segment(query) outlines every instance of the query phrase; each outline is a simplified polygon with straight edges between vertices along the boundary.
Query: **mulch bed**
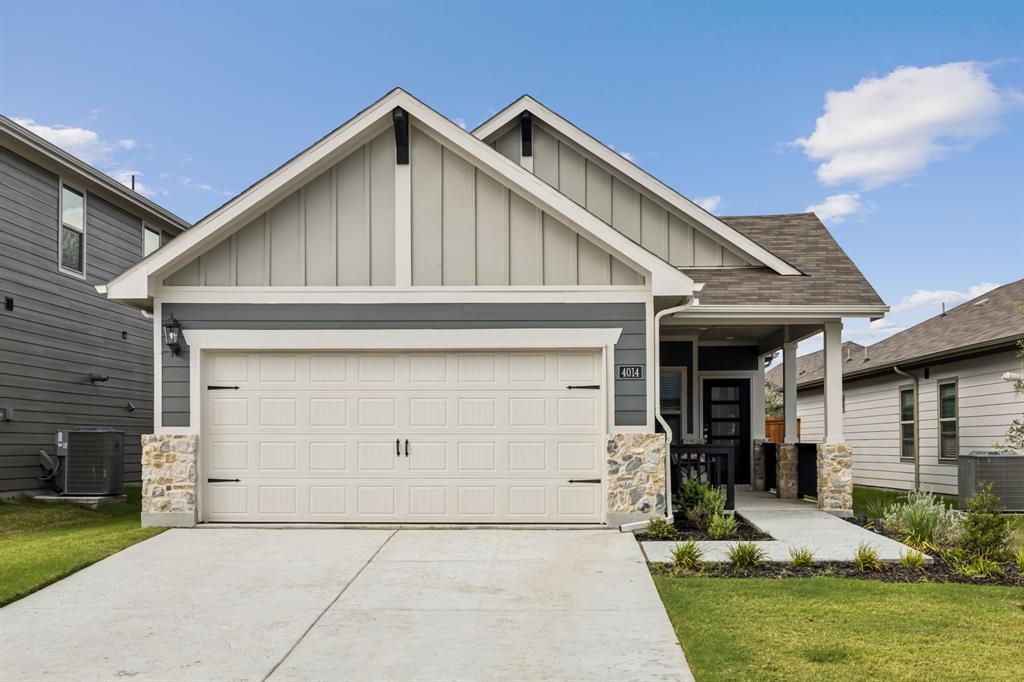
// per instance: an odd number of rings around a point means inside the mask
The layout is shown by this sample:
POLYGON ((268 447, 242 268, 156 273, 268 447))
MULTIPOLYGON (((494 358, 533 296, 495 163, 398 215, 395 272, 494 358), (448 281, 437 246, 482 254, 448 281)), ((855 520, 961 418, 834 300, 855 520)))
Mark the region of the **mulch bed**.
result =
MULTIPOLYGON (((638 541, 667 541, 672 542, 692 540, 703 541, 715 541, 705 530, 695 527, 680 514, 675 517, 674 522, 676 533, 673 538, 650 538, 643 529, 634 532, 638 541)), ((737 535, 732 538, 728 538, 727 541, 744 540, 773 540, 771 536, 762 532, 744 519, 737 513, 735 517, 736 521, 737 535)))
POLYGON ((686 572, 678 570, 671 564, 659 563, 649 563, 651 572, 656 575, 743 578, 768 578, 787 579, 823 576, 862 579, 894 583, 914 583, 921 582, 954 583, 1024 587, 1024 575, 1012 564, 1003 564, 1004 575, 987 578, 969 578, 960 575, 937 559, 933 564, 924 566, 921 570, 908 569, 896 564, 885 563, 879 571, 860 571, 850 562, 833 562, 817 564, 807 568, 798 568, 783 564, 768 563, 742 571, 737 571, 728 563, 705 563, 698 571, 686 572))

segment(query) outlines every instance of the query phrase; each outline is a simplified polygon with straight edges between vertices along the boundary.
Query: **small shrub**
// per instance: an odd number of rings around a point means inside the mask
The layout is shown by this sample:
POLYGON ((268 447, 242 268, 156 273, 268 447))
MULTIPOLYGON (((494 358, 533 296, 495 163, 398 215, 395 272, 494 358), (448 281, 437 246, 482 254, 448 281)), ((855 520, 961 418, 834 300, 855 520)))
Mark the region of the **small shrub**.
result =
POLYGON ((666 517, 655 517, 650 519, 646 527, 646 533, 648 538, 652 540, 670 540, 675 537, 676 531, 674 527, 666 517))
POLYGON ((737 571, 742 571, 751 568, 756 568, 765 562, 767 556, 764 550, 751 542, 738 542, 735 546, 730 547, 727 553, 729 561, 737 571))
POLYGON ((1024 548, 1017 550, 1014 554, 1014 562, 1019 572, 1024 573, 1024 548))
POLYGON ((890 505, 883 519, 883 525, 886 532, 899 536, 915 546, 948 546, 955 543, 960 533, 960 525, 957 511, 948 508, 942 498, 926 491, 912 491, 907 496, 905 501, 890 505))
POLYGON ((925 561, 924 554, 913 549, 911 549, 906 552, 901 552, 900 557, 900 565, 905 568, 916 571, 923 571, 925 566, 925 561))
POLYGON ((862 572, 871 571, 879 571, 883 565, 878 556, 877 550, 863 542, 857 546, 853 560, 854 565, 856 569, 862 572))
POLYGON ((792 567, 799 568, 810 568, 813 564, 813 552, 809 548, 803 547, 791 547, 789 553, 791 558, 790 563, 792 567))
POLYGON ((696 541, 692 539, 676 545, 672 550, 671 555, 675 566, 684 571, 692 571, 696 570, 700 567, 703 557, 703 553, 696 541))
POLYGON ((892 504, 889 500, 881 497, 876 497, 867 501, 864 508, 867 518, 871 521, 876 521, 884 519, 892 504))
POLYGON ((694 526, 703 530, 707 530, 710 523, 713 518, 723 513, 725 500, 721 493, 717 488, 700 484, 700 498, 687 512, 687 517, 694 526))
POLYGON ((704 494, 708 486, 697 481, 691 480, 686 480, 681 485, 676 494, 680 510, 686 514, 703 500, 704 494))
POLYGON ((708 525, 708 533, 713 540, 723 540, 732 538, 737 535, 737 529, 734 515, 726 514, 714 516, 708 525))
POLYGON ((979 490, 967 500, 966 511, 962 522, 963 530, 959 544, 971 558, 984 558, 998 561, 1006 557, 1010 538, 1010 528, 1008 520, 1003 513, 1003 505, 1000 499, 993 493, 991 483, 984 481, 979 484, 979 490))
POLYGON ((984 579, 1003 575, 1003 571, 1001 567, 997 562, 985 557, 978 556, 968 561, 959 561, 952 565, 952 569, 958 574, 965 577, 973 579, 984 579))

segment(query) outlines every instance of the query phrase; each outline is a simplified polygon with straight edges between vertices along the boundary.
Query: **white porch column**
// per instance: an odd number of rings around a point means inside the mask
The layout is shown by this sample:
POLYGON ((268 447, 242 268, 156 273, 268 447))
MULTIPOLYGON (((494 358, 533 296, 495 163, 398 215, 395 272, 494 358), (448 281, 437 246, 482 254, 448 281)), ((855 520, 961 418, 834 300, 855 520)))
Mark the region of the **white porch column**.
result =
POLYGON ((783 345, 783 389, 784 411, 784 443, 798 443, 797 422, 797 362, 796 358, 797 342, 786 341, 783 345))
POLYGON ((852 453, 844 443, 843 424, 843 365, 841 340, 842 324, 840 320, 824 324, 824 416, 825 440, 817 445, 818 493, 818 508, 839 515, 852 515, 853 462, 852 453))
POLYGON ((825 443, 844 443, 843 430, 842 398, 843 394, 842 363, 842 344, 841 339, 842 321, 825 323, 824 330, 824 411, 825 443))

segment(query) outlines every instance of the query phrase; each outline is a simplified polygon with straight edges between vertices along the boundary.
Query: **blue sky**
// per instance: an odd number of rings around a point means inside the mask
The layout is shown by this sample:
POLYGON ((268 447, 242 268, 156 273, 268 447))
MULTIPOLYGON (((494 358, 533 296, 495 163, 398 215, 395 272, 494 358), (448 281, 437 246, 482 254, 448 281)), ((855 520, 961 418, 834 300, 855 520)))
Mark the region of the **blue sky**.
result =
POLYGON ((28 121, 101 169, 122 178, 133 172, 152 198, 191 221, 199 218, 398 84, 443 113, 472 127, 526 91, 693 199, 710 200, 721 215, 797 212, 816 205, 837 238, 896 312, 874 328, 852 321, 847 330, 857 340, 869 342, 938 312, 939 301, 956 302, 987 284, 1006 283, 1024 274, 1024 3, 862 3, 510 4, 168 3, 22 3, 9 0, 0 5, 0 112, 28 121), (826 113, 826 92, 839 92, 826 113))

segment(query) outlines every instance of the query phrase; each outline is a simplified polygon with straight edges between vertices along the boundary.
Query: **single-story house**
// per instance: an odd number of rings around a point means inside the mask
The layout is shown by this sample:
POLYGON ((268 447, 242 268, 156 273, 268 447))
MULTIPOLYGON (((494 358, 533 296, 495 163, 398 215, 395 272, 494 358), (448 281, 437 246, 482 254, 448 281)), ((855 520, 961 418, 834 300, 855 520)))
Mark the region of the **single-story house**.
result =
MULTIPOLYGON (((756 442, 763 434, 763 358, 781 347, 794 357, 797 341, 825 330, 827 348, 839 349, 842 317, 881 317, 888 308, 813 214, 719 218, 706 211, 527 95, 469 133, 401 89, 395 89, 212 213, 175 241, 105 285, 107 296, 153 312, 157 375, 155 433, 143 440, 144 523, 190 526, 198 522, 360 522, 616 524, 668 513, 667 443, 702 437, 735 445, 742 476, 750 480, 756 442)), ((849 452, 843 444, 838 349, 826 367, 827 436, 820 455, 835 474, 820 502, 825 509, 850 509, 849 452)))
MULTIPOLYGON (((41 450, 55 463, 57 433, 72 430, 106 428, 123 434, 123 472, 112 465, 105 470, 113 477, 136 483, 140 480, 140 436, 153 431, 153 322, 135 308, 107 299, 94 289, 118 275, 189 227, 187 222, 6 117, 0 115, 0 497, 36 492, 49 486, 39 462, 41 450)), ((97 463, 77 460, 82 478, 65 468, 81 491, 104 481, 89 474, 97 463)))
MULTIPOLYGON (((843 343, 843 418, 846 441, 854 453, 854 482, 860 485, 899 489, 923 489, 946 494, 958 494, 958 456, 975 451, 989 451, 1001 444, 1012 421, 1024 417, 1024 395, 1015 390, 1014 379, 1022 370, 1017 344, 1024 336, 1024 280, 1019 280, 983 294, 875 344, 866 347, 852 342, 843 343)), ((827 437, 824 425, 822 351, 799 357, 796 366, 798 407, 803 442, 820 443, 827 437)), ((782 384, 782 366, 771 369, 768 380, 782 384)))

